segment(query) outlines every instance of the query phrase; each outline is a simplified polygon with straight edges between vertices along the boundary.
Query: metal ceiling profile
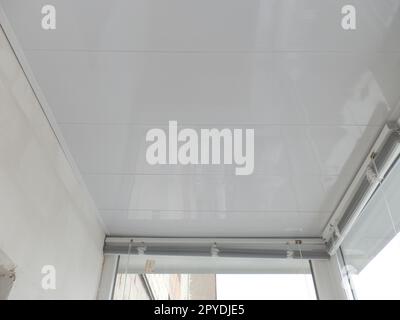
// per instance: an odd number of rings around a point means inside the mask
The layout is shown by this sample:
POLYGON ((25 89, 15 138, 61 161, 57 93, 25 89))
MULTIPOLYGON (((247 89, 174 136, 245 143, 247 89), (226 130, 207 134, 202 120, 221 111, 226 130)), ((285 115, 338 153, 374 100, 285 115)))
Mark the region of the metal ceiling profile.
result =
POLYGON ((263 258, 304 259, 323 260, 329 258, 325 245, 321 238, 288 239, 280 238, 218 238, 214 239, 210 238, 146 238, 108 237, 105 242, 104 251, 105 254, 126 254, 139 255, 144 254, 154 256, 162 255, 169 256, 187 256, 210 257, 233 258, 263 258))
POLYGON ((322 237, 326 240, 328 254, 332 255, 336 252, 349 231, 356 221, 371 198, 387 176, 394 164, 398 159, 400 155, 400 130, 397 123, 390 123, 384 127, 375 143, 371 149, 366 159, 353 180, 325 228, 322 237))

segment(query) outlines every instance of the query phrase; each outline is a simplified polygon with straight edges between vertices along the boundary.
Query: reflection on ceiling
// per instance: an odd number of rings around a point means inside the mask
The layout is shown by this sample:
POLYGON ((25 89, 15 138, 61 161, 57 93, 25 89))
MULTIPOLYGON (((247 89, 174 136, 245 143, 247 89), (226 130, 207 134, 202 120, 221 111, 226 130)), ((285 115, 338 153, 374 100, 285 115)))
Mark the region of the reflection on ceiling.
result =
POLYGON ((352 0, 357 10, 357 30, 345 31, 341 28, 341 8, 348 1, 292 0, 122 0, 51 1, 57 11, 57 30, 41 30, 41 7, 48 2, 37 0, 0 0, 28 61, 111 235, 164 236, 319 236, 324 226, 384 123, 394 116, 400 97, 400 1, 352 0), (146 131, 152 128, 167 128, 169 120, 176 120, 182 127, 201 128, 255 128, 255 169, 251 176, 236 176, 232 165, 149 165, 146 161, 146 131))

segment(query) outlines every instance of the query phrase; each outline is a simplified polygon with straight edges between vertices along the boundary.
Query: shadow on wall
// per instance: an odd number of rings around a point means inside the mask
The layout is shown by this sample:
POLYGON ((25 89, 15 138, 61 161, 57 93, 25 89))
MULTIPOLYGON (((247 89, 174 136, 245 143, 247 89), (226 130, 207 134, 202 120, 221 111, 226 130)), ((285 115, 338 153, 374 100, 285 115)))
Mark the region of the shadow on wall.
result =
POLYGON ((7 299, 15 280, 15 269, 16 267, 8 256, 0 249, 0 300, 5 300, 7 299))

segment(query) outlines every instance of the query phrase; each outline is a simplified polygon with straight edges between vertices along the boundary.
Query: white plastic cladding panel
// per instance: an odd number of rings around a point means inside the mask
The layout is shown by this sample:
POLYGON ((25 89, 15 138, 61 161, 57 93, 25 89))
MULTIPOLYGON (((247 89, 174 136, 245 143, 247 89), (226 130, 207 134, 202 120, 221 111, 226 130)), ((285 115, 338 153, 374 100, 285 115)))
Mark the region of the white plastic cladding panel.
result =
POLYGON ((57 29, 49 32, 40 28, 42 1, 0 0, 28 58, 29 62, 111 234, 115 235, 174 236, 319 236, 324 226, 379 131, 395 110, 399 99, 400 65, 400 1, 351 1, 357 10, 357 30, 348 32, 340 28, 341 8, 348 1, 291 0, 185 0, 51 1, 57 10, 57 29), (255 128, 255 173, 249 176, 234 176, 233 166, 149 166, 145 160, 145 133, 151 127, 166 127, 168 120, 177 120, 182 127, 205 128, 255 128))

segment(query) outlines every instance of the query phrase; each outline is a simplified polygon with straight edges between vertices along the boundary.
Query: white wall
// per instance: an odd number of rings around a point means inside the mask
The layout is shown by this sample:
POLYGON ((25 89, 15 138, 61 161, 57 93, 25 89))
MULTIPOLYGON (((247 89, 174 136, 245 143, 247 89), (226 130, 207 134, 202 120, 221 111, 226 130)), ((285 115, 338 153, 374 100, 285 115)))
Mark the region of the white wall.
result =
POLYGON ((16 280, 10 295, 10 299, 92 299, 96 297, 103 257, 102 248, 104 237, 103 229, 96 216, 96 209, 76 177, 46 119, 2 30, 0 28, 0 249, 4 251, 16 266, 16 280), (44 290, 41 285, 42 275, 41 270, 44 265, 54 265, 56 269, 56 290, 44 290))

